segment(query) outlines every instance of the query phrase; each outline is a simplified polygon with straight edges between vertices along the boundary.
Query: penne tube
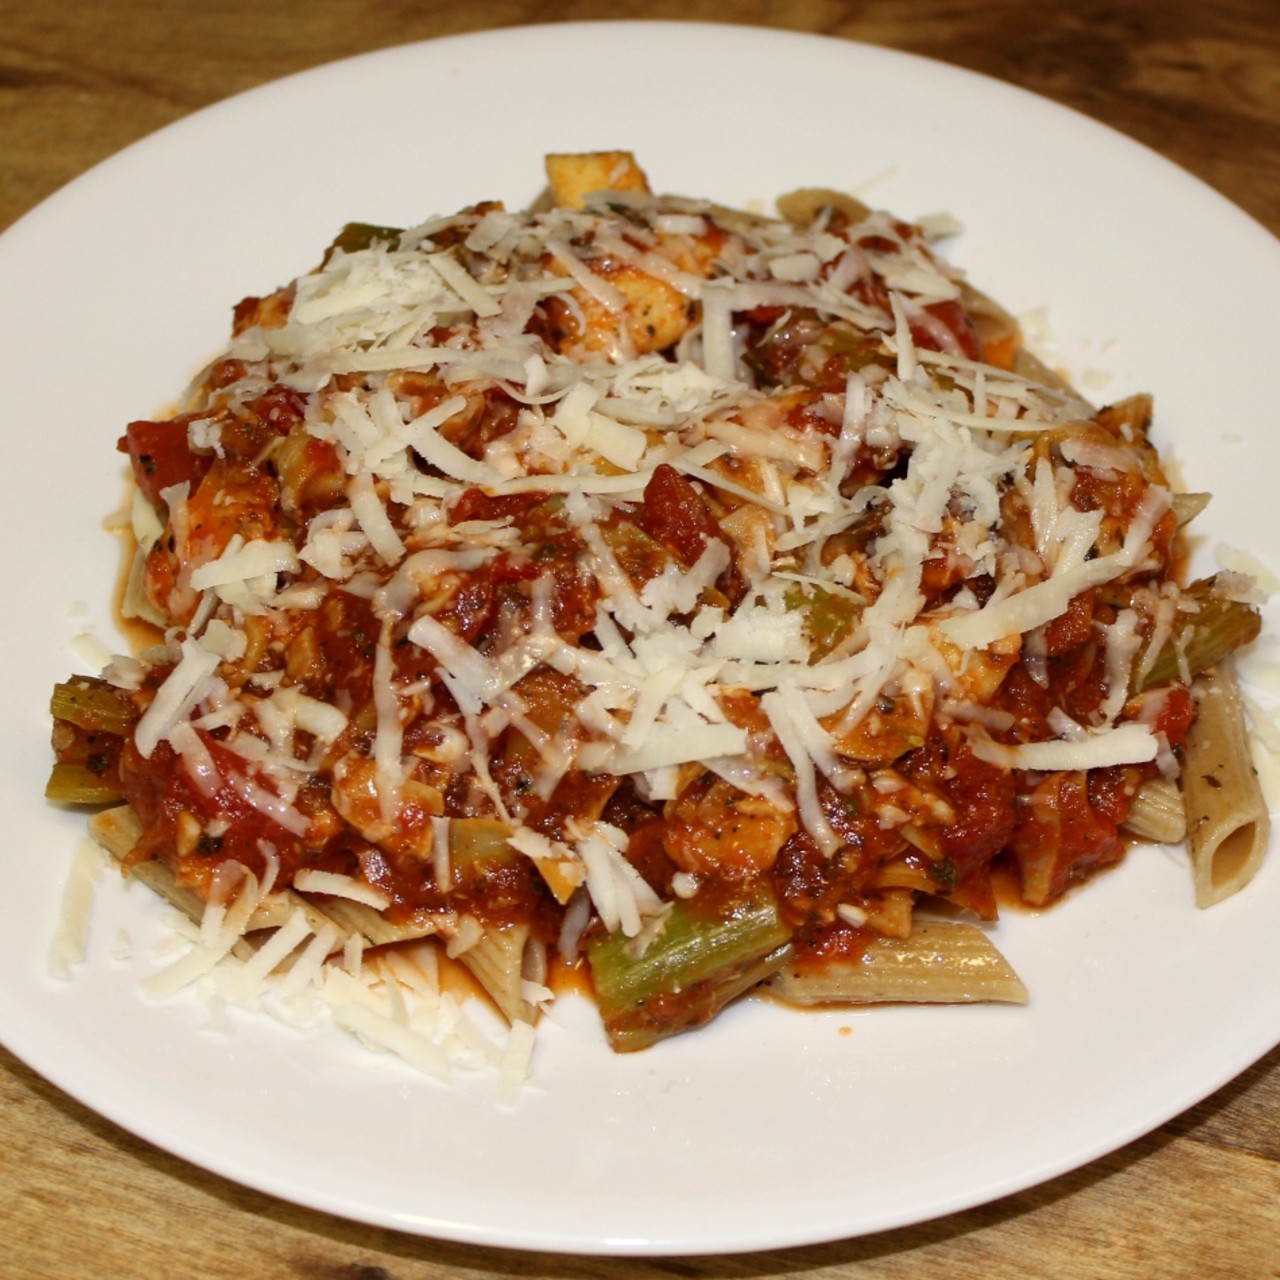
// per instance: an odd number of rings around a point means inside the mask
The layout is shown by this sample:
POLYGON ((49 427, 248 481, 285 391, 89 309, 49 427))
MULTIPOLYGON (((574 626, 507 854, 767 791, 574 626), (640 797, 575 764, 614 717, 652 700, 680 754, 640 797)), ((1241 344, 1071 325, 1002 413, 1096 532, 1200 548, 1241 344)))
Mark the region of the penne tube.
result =
POLYGON ((379 946, 411 941, 438 935, 452 922, 453 918, 417 913, 404 920, 392 921, 376 909, 351 899, 333 897, 324 899, 323 914, 347 933, 360 935, 368 945, 379 946))
POLYGON ((1185 806, 1180 788, 1174 780, 1160 777, 1146 781, 1134 798, 1122 827, 1132 834, 1157 843, 1178 844, 1185 840, 1187 828, 1185 806))
POLYGON ((1003 956, 978 926, 948 921, 920 920, 908 939, 878 938, 857 961, 830 963, 818 969, 788 963, 766 985, 765 989, 785 1002, 799 1005, 907 1002, 912 1003, 1027 1002, 1027 989, 1003 956))
POLYGON ((1271 822, 1252 764, 1241 698, 1231 664, 1224 662, 1203 676, 1194 687, 1199 715, 1186 741, 1182 788, 1187 815, 1187 838, 1197 905, 1204 908, 1228 898, 1249 883, 1265 856, 1271 822))
POLYGON ((1210 504, 1211 494, 1201 493, 1174 492, 1170 500, 1179 530, 1183 529, 1210 504))
POLYGON ((872 211, 864 202, 847 193, 826 188, 803 188, 789 192, 777 199, 776 206, 782 217, 800 227, 811 226, 825 211, 834 210, 857 222, 867 218, 872 211))
POLYGON ((122 861, 134 847, 142 832, 141 825, 130 806, 122 804, 96 813, 90 817, 87 824, 90 834, 116 861, 122 861))
POLYGON ((529 924, 516 924, 500 928, 485 928, 477 940, 456 956, 490 996, 499 1009, 510 1022, 533 1022, 536 1017, 536 1008, 523 997, 523 968, 525 951, 531 932, 529 924))
MULTIPOLYGON (((278 929, 301 911, 312 934, 320 935, 325 928, 338 931, 333 950, 339 950, 353 930, 309 900, 290 890, 272 892, 260 900, 245 926, 245 934, 278 929)), ((206 903, 194 889, 178 883, 168 865, 158 860, 146 860, 129 867, 128 875, 144 884, 197 925, 203 918, 206 903)), ((88 823, 91 835, 118 862, 122 862, 132 850, 141 833, 141 824, 130 806, 121 805, 95 814, 88 823)), ((257 949, 247 940, 242 940, 235 949, 240 958, 247 959, 257 949)))

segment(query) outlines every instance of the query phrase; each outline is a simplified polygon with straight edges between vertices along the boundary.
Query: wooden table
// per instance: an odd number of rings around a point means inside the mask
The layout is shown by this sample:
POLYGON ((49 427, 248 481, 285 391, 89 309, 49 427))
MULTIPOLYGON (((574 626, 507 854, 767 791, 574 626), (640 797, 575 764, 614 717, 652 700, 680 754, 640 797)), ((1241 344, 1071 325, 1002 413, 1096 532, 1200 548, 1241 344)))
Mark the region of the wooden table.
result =
MULTIPOLYGON (((803 29, 914 51, 995 75, 1099 117, 1180 162, 1280 234, 1280 9, 1275 0, 1110 0, 967 0, 794 0, 788 5, 743 0, 657 0, 649 6, 576 0, 459 0, 393 4, 385 0, 126 0, 0 1, 0 229, 93 163, 191 110, 274 77, 357 52, 432 36, 524 22, 611 17, 708 18, 803 29)), ((1105 1160, 1003 1201, 927 1224, 849 1242, 742 1257, 623 1261, 502 1252, 435 1242, 347 1223, 248 1191, 156 1150, 86 1110, 0 1050, 0 1277, 176 1276, 374 1280, 452 1276, 585 1277, 659 1274, 686 1277, 948 1277, 954 1280, 1216 1277, 1228 1280, 1280 1277, 1280 1053, 1278 1049, 1203 1104, 1105 1160)))

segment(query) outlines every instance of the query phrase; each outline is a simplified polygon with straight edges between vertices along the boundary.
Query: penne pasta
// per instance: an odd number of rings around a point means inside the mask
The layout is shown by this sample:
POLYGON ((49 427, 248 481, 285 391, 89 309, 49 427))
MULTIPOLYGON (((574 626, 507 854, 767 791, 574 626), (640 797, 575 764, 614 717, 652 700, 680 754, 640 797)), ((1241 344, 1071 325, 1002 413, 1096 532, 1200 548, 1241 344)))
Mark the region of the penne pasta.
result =
POLYGON ((1211 500, 1211 495, 1204 493, 1175 492, 1172 496, 1172 508, 1175 514, 1180 529, 1184 528, 1207 508, 1211 500))
POLYGON ((324 915, 347 933, 359 934, 369 946, 391 945, 449 933, 453 924, 453 917, 416 913, 406 919, 392 921, 383 913, 362 903, 342 898, 325 898, 324 915))
POLYGON ((484 928, 474 942, 454 957, 464 965, 510 1022, 533 1022, 537 1009, 524 997, 523 982, 525 953, 531 937, 531 930, 527 924, 514 924, 501 927, 484 928))
POLYGON ((918 920, 909 939, 877 938, 855 962, 830 961, 819 968, 791 963, 766 983, 767 991, 786 1002, 799 1005, 885 1003, 897 1002, 964 1003, 983 1001, 1026 1003, 1029 993, 1015 971, 979 927, 959 922, 918 920))
POLYGON ((1252 765, 1243 706, 1232 663, 1224 662, 1203 676, 1194 687, 1199 715, 1186 741, 1182 786, 1187 815, 1187 838, 1197 906, 1208 907, 1240 891, 1255 875, 1265 854, 1270 832, 1269 814, 1252 765))
MULTIPOLYGON (((96 813, 88 822, 90 834, 119 864, 127 865, 127 875, 141 882, 197 925, 202 921, 206 908, 206 901, 195 889, 179 884, 168 864, 153 859, 128 864, 128 858, 141 834, 141 824, 130 807, 121 805, 96 813)), ((287 889, 274 891, 262 897, 246 920, 243 937, 235 946, 234 953, 247 961, 257 949, 250 935, 278 930, 300 915, 314 935, 322 936, 327 929, 335 934, 331 951, 339 950, 353 930, 345 927, 342 921, 299 893, 287 889)))
POLYGON ((828 213, 833 209, 854 220, 861 220, 870 215, 871 209, 863 202, 850 194, 825 188, 805 188, 786 193, 777 200, 777 208, 782 217, 799 226, 810 226, 821 216, 828 213))
POLYGON ((1186 812, 1182 792, 1176 781, 1162 777, 1156 777, 1145 782, 1134 797, 1123 827, 1132 834, 1157 843, 1179 844, 1186 838, 1187 828, 1186 812))

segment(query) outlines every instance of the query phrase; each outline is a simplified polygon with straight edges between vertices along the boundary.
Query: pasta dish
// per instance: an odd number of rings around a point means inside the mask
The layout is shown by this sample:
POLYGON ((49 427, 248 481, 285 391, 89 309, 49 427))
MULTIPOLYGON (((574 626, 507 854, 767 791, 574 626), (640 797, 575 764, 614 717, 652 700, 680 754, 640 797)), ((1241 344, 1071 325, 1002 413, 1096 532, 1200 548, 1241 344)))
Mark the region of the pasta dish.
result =
POLYGON ((1189 844, 1196 902, 1206 906, 1247 884, 1267 843, 1267 819, 1251 771, 1230 656, 1259 630, 1248 581, 1228 572, 1184 585, 1180 533, 1207 499, 1173 490, 1152 440, 1149 396, 1097 409, 1025 351, 1016 322, 937 253, 942 225, 909 223, 824 189, 792 193, 774 218, 654 193, 630 154, 550 155, 547 196, 525 212, 486 202, 406 229, 349 224, 310 274, 236 307, 232 337, 168 419, 128 424, 136 550, 123 608, 155 629, 152 647, 55 690, 53 801, 96 806, 95 837, 192 919, 191 948, 165 981, 174 990, 230 962, 299 996, 322 992, 364 1038, 413 1056, 397 988, 421 994, 438 957, 461 963, 522 1038, 552 997, 557 968, 582 971, 614 1049, 629 1051, 703 1024, 744 993, 760 989, 790 1003, 1026 1000, 1026 988, 987 936, 1007 881, 1024 904, 1042 907, 1122 857, 1132 835, 1189 844))

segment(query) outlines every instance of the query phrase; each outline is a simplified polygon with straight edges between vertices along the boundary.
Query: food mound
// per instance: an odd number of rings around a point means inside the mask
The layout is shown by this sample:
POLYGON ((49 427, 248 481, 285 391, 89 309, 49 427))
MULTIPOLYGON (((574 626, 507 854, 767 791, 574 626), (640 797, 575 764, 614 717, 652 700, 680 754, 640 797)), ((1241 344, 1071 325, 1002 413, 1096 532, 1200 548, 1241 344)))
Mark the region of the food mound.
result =
POLYGON ((778 219, 654 194, 626 152, 548 157, 549 194, 526 212, 486 202, 408 229, 347 225, 313 273, 235 308, 233 336, 170 419, 130 423, 120 444, 132 463, 137 551, 124 606, 157 629, 154 646, 55 692, 53 800, 103 806, 94 828, 123 864, 201 919, 210 911, 282 975, 310 956, 309 984, 426 941, 469 970, 512 1025, 533 1023, 565 967, 582 971, 616 1050, 634 1050, 703 1023, 757 987, 792 1002, 1025 1000, 1024 986, 984 933, 1005 880, 1037 907, 1123 855, 1129 830, 1177 841, 1190 809, 1202 902, 1246 879, 1263 826, 1237 760, 1200 800, 1177 785, 1208 712, 1239 729, 1226 658, 1256 634, 1259 616, 1235 574, 1178 584, 1179 531, 1204 499, 1172 491, 1150 438, 1151 401, 1142 395, 1097 411, 1024 351, 1016 323, 936 254, 930 230, 819 189, 783 198, 778 219))

